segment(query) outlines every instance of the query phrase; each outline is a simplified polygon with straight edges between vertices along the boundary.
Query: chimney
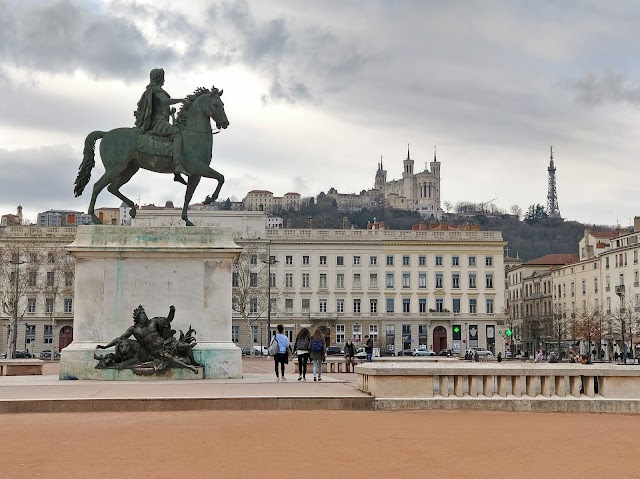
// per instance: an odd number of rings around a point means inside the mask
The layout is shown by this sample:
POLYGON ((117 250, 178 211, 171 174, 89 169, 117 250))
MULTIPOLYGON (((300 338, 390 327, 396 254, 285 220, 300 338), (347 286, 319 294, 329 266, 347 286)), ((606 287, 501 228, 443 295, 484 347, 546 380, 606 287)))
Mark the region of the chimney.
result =
POLYGON ((636 232, 640 231, 640 216, 635 216, 634 219, 634 232, 636 232))

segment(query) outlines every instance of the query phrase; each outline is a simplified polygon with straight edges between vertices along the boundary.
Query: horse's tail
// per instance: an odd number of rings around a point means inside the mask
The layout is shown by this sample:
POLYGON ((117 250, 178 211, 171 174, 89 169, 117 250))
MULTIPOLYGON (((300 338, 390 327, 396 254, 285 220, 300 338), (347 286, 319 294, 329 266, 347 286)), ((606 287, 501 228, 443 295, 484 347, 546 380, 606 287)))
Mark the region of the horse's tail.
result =
POLYGON ((95 142, 99 139, 103 138, 106 132, 100 131, 93 131, 85 138, 85 145, 83 155, 83 160, 79 168, 79 172, 74 184, 75 185, 74 190, 75 197, 80 196, 89 182, 91 177, 91 171, 95 164, 95 142))

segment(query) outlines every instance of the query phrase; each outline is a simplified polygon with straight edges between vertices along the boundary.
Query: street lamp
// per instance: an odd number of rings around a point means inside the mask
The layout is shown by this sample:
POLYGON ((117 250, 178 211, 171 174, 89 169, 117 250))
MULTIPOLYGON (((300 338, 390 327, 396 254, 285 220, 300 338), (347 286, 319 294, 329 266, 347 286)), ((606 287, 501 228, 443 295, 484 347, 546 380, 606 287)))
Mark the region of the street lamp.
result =
POLYGON ((625 340, 625 328, 624 309, 623 304, 624 306, 625 286, 623 285, 619 285, 615 287, 615 291, 616 295, 620 298, 620 309, 619 307, 621 323, 622 341, 622 348, 623 364, 627 364, 626 363, 627 350, 625 340))
POLYGON ((272 339, 270 326, 271 328, 271 265, 277 263, 274 257, 270 256, 270 242, 267 245, 267 261, 261 261, 268 265, 268 277, 267 298, 268 302, 267 307, 267 323, 269 343, 270 345, 272 339))
POLYGON ((25 358, 27 355, 27 337, 30 325, 27 323, 25 323, 25 333, 24 344, 24 348, 25 358))

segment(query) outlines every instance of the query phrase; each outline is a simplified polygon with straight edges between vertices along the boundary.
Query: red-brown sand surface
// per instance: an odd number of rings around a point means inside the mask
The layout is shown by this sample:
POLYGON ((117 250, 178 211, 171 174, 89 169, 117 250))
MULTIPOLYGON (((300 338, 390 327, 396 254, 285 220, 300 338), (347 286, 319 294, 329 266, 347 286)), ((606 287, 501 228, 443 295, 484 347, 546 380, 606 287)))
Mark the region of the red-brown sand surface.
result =
POLYGON ((296 479, 337 478, 616 478, 640 477, 638 454, 640 450, 640 416, 624 415, 447 411, 388 412, 326 411, 205 411, 165 413, 26 414, 0 416, 0 478, 273 478, 296 479))

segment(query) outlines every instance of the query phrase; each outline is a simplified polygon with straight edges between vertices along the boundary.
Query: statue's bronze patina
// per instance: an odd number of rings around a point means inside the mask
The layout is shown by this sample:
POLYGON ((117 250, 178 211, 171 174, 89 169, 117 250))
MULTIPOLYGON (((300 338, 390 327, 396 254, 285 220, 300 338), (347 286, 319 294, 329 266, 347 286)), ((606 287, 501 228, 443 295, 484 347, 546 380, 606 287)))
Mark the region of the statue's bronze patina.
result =
POLYGON ((171 323, 175 315, 175 307, 171 305, 168 317, 156 317, 149 319, 142 305, 134 310, 133 317, 134 324, 121 335, 106 345, 98 345, 95 349, 106 349, 114 346, 116 351, 100 356, 94 352, 94 358, 98 360, 97 369, 132 369, 134 373, 141 375, 149 375, 158 373, 170 367, 185 368, 197 374, 198 368, 203 366, 195 360, 192 349, 196 344, 195 336, 196 332, 190 327, 185 335, 181 330, 179 339, 173 337, 176 331, 171 328, 171 323), (135 339, 130 339, 132 335, 135 339))
POLYGON ((90 180, 92 170, 95 165, 95 142, 101 138, 100 155, 106 172, 94 185, 88 211, 94 224, 102 224, 94 211, 97 196, 105 187, 129 207, 132 219, 136 214, 136 205, 120 192, 120 188, 129 181, 140 168, 155 172, 173 174, 176 181, 185 182, 179 174, 186 174, 188 178, 182 217, 188 227, 194 225, 188 218, 188 205, 202 176, 218 180, 216 190, 203 201, 208 205, 217 199, 224 181, 224 175, 209 167, 212 157, 212 132, 210 119, 215 120, 217 130, 226 129, 229 125, 221 97, 224 90, 200 88, 184 99, 171 99, 168 93, 162 89, 164 82, 164 70, 155 68, 150 74, 150 82, 138 103, 138 108, 135 113, 136 126, 132 128, 118 128, 108 132, 96 131, 89 134, 85 140, 84 155, 75 183, 74 192, 76 197, 81 195, 90 180), (169 123, 170 105, 180 102, 184 103, 173 125, 169 123))

